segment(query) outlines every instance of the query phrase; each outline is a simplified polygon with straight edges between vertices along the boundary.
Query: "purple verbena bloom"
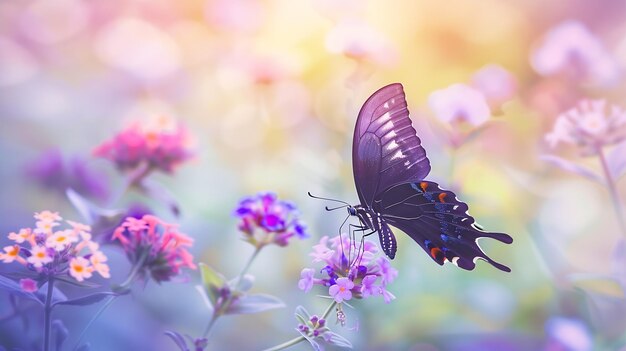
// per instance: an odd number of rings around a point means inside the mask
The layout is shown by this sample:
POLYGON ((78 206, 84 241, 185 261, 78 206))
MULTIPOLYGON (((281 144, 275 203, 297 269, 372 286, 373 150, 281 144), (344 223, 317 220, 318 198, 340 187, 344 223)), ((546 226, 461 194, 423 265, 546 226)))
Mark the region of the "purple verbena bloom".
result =
POLYGON ((365 241, 361 247, 361 242, 353 242, 346 234, 342 239, 338 236, 331 238, 326 236, 320 239, 319 243, 314 246, 314 250, 310 255, 315 263, 321 262, 325 265, 318 272, 322 275, 318 278, 310 276, 311 272, 308 268, 302 271, 302 279, 298 282, 302 290, 309 291, 309 284, 327 287, 331 297, 340 302, 354 298, 364 298, 381 295, 388 303, 394 296, 386 291, 386 286, 394 280, 398 272, 392 267, 386 257, 375 258, 379 248, 373 242, 365 241))
POLYGON ((543 76, 564 76, 577 82, 601 86, 609 86, 614 84, 619 80, 620 70, 617 61, 609 52, 595 35, 584 25, 577 21, 570 20, 559 24, 549 31, 531 55, 531 64, 537 73, 543 76))
POLYGON ((559 115, 555 122, 553 131, 546 135, 546 140, 552 148, 561 143, 567 143, 575 145, 581 149, 581 153, 585 156, 595 155, 599 149, 605 146, 614 145, 626 140, 626 111, 622 108, 616 105, 607 105, 604 100, 581 100, 577 106, 559 115))
POLYGON ((346 277, 342 277, 337 279, 336 284, 330 286, 329 291, 329 295, 338 303, 352 299, 352 294, 351 289, 353 289, 355 285, 353 281, 346 277))
POLYGON ((302 239, 309 237, 305 225, 299 218, 299 214, 294 204, 283 200, 279 200, 274 193, 267 192, 265 193, 259 193, 254 196, 241 200, 234 212, 234 215, 239 218, 238 228, 245 235, 245 239, 256 246, 261 246, 272 243, 282 246, 288 245, 289 241, 293 236, 302 239))

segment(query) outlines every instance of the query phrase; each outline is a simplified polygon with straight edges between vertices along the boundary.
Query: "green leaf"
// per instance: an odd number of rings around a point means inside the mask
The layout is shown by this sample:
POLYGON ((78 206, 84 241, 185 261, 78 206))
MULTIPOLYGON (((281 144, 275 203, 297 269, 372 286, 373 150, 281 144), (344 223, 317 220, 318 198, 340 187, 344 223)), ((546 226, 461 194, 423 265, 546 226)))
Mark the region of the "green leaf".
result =
POLYGON ((265 294, 252 294, 248 295, 244 295, 240 297, 231 304, 225 312, 227 314, 250 314, 262 312, 272 309, 285 307, 285 304, 279 299, 273 296, 265 294))
POLYGON ((204 288, 207 293, 209 298, 213 305, 215 305, 219 296, 220 291, 227 283, 225 277, 204 263, 199 263, 202 281, 204 288))
POLYGON ((573 286, 586 292, 598 294, 616 298, 620 298, 622 299, 626 297, 621 284, 614 279, 607 277, 583 274, 577 274, 570 277, 573 286))

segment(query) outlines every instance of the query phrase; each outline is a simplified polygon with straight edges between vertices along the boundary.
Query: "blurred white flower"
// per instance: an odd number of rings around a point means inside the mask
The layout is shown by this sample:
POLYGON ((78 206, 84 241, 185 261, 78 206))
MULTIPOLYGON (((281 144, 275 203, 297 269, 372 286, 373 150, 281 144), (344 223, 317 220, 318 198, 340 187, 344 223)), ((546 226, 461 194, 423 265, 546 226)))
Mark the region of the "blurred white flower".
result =
POLYGON ((567 143, 575 145, 581 148, 583 155, 590 155, 595 154, 598 150, 604 146, 617 144, 626 139, 626 112, 621 107, 614 105, 607 106, 605 100, 581 100, 577 106, 559 115, 554 125, 553 131, 546 135, 546 140, 552 148, 561 143, 567 143))

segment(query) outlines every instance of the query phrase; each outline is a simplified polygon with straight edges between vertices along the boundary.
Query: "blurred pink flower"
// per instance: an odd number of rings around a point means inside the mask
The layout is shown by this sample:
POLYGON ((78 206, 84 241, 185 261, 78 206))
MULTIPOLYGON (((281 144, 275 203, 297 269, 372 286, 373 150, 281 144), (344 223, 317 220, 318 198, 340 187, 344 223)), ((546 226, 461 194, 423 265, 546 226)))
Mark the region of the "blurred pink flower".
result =
POLYGON ((207 21, 219 29, 229 32, 248 32, 256 30, 262 23, 264 15, 263 11, 264 7, 257 0, 213 0, 207 2, 205 13, 207 21))
POLYGON ((144 215, 141 219, 129 218, 115 230, 112 237, 120 242, 132 264, 138 265, 141 273, 145 276, 149 274, 156 282, 167 281, 180 274, 183 267, 196 269, 192 256, 187 249, 193 245, 193 239, 177 230, 176 226, 165 222, 153 215, 144 215))
POLYGON ((549 31, 531 55, 531 64, 537 73, 544 76, 562 75, 582 83, 604 86, 616 83, 620 74, 619 67, 616 60, 606 49, 600 41, 588 28, 578 21, 569 20, 557 25, 549 31))
POLYGON ((19 281, 21 289, 26 292, 35 292, 38 290, 37 283, 35 280, 28 278, 24 278, 19 281))
POLYGON ((577 106, 559 115, 554 125, 553 131, 546 135, 546 140, 551 147, 555 147, 560 143, 567 143, 575 145, 581 148, 582 154, 587 156, 596 154, 598 150, 604 146, 616 144, 626 139, 626 112, 621 107, 614 105, 607 106, 605 100, 581 100, 577 106))
POLYGON ((122 131, 109 140, 104 142, 93 151, 94 155, 105 158, 115 163, 120 170, 134 170, 141 166, 147 167, 147 171, 158 170, 171 174, 177 166, 191 157, 193 153, 190 148, 190 140, 187 130, 180 124, 175 124, 172 129, 164 126, 145 126, 135 123, 122 131))
POLYGON ((428 101, 430 107, 437 118, 447 123, 462 122, 467 122, 474 126, 478 126, 484 123, 489 119, 491 112, 486 100, 481 92, 465 84, 454 84, 444 89, 438 90, 430 94, 428 101))
POLYGON ((474 74, 471 80, 472 87, 482 92, 491 108, 495 109, 500 108, 502 104, 512 99, 515 95, 517 91, 517 82, 515 77, 508 71, 501 66, 494 64, 490 64, 482 68, 474 74))
POLYGON ((341 22, 334 27, 328 34, 326 38, 326 46, 330 53, 342 54, 358 61, 370 61, 377 64, 386 65, 392 65, 397 59, 397 51, 391 42, 381 33, 364 22, 351 20, 341 22))

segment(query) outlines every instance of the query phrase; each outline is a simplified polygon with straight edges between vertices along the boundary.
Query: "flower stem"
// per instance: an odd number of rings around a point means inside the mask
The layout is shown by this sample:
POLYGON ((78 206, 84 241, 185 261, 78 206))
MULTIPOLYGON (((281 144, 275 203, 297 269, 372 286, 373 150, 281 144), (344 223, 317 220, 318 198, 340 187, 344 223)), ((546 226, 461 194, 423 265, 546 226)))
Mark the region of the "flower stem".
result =
POLYGON ((623 207, 617 188, 615 180, 612 175, 602 148, 598 149, 598 156, 602 166, 607 186, 612 200, 613 206, 622 234, 626 237, 626 221, 623 214, 623 207))
POLYGON ((51 322, 52 304, 52 300, 54 285, 54 276, 50 275, 48 278, 47 287, 47 291, 45 304, 44 311, 44 332, 43 351, 49 351, 50 343, 51 322))
MULTIPOLYGON (((106 301, 89 321, 84 328, 81 333, 73 349, 74 350, 78 349, 80 343, 84 338, 86 334, 89 329, 93 324, 102 314, 114 301, 118 297, 122 295, 110 295, 106 301)), ((140 271, 149 255, 149 251, 147 251, 141 255, 139 259, 133 267, 131 271, 125 281, 118 286, 117 290, 124 292, 129 289, 137 275, 140 271)))
POLYGON ((306 340, 303 336, 299 336, 283 343, 270 348, 265 349, 262 351, 276 351, 285 349, 295 345, 301 342, 306 340))
MULTIPOLYGON (((263 350, 264 351, 277 351, 285 349, 295 345, 301 342, 306 340, 305 336, 300 336, 292 339, 280 344, 263 350)), ((326 319, 332 310, 337 304, 337 302, 333 300, 333 301, 327 308, 320 319, 326 319)))
MULTIPOLYGON (((232 302, 234 295, 233 291, 227 298, 220 306, 216 306, 213 312, 210 320, 203 334, 204 337, 207 338, 212 328, 216 322, 219 317, 226 311, 232 302)), ((233 289, 238 290, 240 284, 243 278, 251 266, 263 246, 257 246, 245 265, 237 277, 236 277, 233 289)))

